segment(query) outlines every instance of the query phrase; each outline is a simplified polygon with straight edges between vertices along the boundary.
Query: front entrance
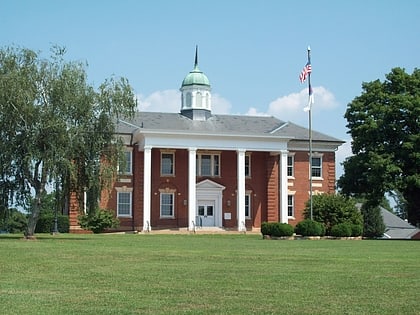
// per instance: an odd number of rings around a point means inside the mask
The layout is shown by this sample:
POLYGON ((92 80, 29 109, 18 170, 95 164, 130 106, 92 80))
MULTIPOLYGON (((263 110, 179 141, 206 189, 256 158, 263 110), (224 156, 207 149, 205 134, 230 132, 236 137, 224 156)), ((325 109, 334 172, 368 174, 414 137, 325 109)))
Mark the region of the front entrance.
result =
POLYGON ((215 201, 213 200, 198 200, 197 205, 197 225, 204 227, 210 227, 215 226, 215 201))

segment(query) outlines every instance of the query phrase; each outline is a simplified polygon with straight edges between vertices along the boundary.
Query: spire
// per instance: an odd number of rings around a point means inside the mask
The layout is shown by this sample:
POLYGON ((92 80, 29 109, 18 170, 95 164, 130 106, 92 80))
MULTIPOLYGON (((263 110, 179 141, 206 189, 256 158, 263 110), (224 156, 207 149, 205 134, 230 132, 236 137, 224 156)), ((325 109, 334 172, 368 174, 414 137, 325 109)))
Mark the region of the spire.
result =
POLYGON ((198 66, 198 45, 196 45, 195 55, 195 59, 194 68, 197 68, 198 66))

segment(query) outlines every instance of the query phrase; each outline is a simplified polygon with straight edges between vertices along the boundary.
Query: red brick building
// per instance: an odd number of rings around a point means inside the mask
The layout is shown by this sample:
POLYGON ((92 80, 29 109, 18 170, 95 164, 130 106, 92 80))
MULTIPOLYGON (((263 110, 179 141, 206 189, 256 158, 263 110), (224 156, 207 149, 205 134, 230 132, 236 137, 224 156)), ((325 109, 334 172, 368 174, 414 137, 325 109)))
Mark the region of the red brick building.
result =
MULTIPOLYGON (((126 169, 115 183, 111 194, 102 194, 101 207, 114 210, 121 223, 119 230, 131 231, 150 231, 167 228, 192 230, 208 227, 242 231, 260 228, 263 221, 280 221, 294 225, 303 219, 304 204, 310 197, 310 172, 312 176, 312 192, 316 193, 335 192, 335 152, 342 141, 312 130, 312 169, 309 171, 309 129, 272 117, 236 115, 217 115, 211 113, 211 90, 209 81, 205 74, 198 69, 197 57, 194 68, 184 79, 181 86, 181 113, 138 112, 132 121, 119 120, 118 132, 126 144, 126 169)), ((71 232, 78 232, 77 208, 70 208, 71 232)))

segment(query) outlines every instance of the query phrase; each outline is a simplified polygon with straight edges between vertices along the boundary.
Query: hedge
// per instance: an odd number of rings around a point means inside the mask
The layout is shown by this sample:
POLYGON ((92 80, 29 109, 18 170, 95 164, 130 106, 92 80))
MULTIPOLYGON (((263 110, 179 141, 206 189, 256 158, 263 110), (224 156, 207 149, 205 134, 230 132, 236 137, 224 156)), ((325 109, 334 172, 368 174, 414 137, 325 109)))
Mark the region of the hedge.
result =
POLYGON ((306 236, 324 236, 325 234, 325 228, 323 224, 314 220, 306 219, 297 224, 295 228, 295 233, 299 235, 306 236))
POLYGON ((294 228, 290 224, 277 222, 263 222, 261 226, 261 233, 264 235, 262 236, 266 235, 275 237, 292 236, 294 232, 294 228))
MULTIPOLYGON (((47 216, 41 216, 38 221, 36 226, 35 233, 50 233, 53 231, 54 227, 54 222, 55 218, 52 214, 47 216)), ((63 233, 68 233, 69 231, 69 220, 68 216, 64 215, 59 215, 58 214, 57 219, 58 232, 63 233)))

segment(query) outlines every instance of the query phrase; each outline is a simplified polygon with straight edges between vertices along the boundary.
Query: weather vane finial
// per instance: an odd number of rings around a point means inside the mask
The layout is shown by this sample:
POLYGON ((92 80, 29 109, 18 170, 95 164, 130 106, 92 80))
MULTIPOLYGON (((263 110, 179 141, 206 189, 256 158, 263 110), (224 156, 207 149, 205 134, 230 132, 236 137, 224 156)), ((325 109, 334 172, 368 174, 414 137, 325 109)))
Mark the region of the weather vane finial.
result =
POLYGON ((195 62, 194 67, 198 67, 198 45, 196 45, 195 58, 195 62))

